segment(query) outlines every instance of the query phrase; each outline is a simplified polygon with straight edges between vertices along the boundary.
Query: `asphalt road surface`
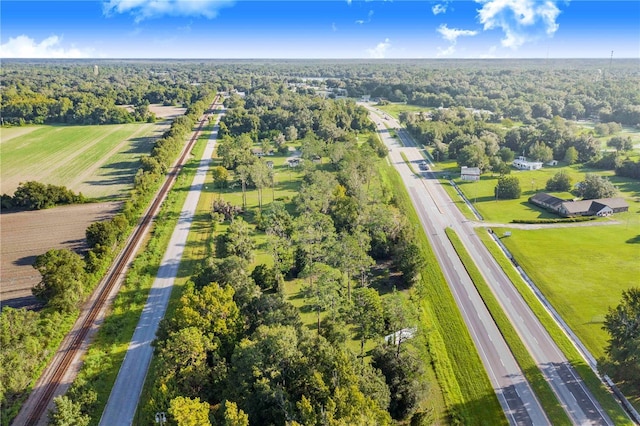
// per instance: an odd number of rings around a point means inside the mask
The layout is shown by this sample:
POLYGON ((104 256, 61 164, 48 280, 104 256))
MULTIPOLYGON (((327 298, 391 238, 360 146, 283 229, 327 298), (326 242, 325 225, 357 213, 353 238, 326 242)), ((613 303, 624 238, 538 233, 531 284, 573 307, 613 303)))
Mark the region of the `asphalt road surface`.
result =
MULTIPOLYGON (((512 355, 501 337, 495 340, 490 330, 496 327, 490 316, 478 315, 482 310, 486 310, 473 285, 468 283, 460 269, 459 260, 455 254, 450 254, 449 243, 444 231, 445 227, 452 227, 460 238, 497 298, 515 328, 574 424, 583 425, 613 425, 613 423, 526 303, 475 233, 473 226, 461 213, 431 172, 421 171, 423 178, 419 178, 409 171, 398 151, 402 150, 415 167, 423 158, 418 149, 404 130, 399 130, 398 135, 404 147, 400 147, 387 131, 387 127, 400 129, 400 123, 387 115, 379 117, 371 107, 374 121, 385 138, 385 143, 392 147, 390 157, 401 174, 412 198, 450 286, 485 364, 503 406, 501 396, 511 390, 502 373, 498 373, 497 382, 495 369, 512 355), (487 334, 491 337, 488 341, 484 338, 487 334)), ((520 401, 527 407, 538 403, 518 391, 520 401)), ((510 421, 510 410, 521 412, 521 408, 509 406, 505 411, 510 421)), ((540 424, 538 418, 530 417, 534 424, 540 424)), ((518 368, 515 374, 522 376, 518 368)))
MULTIPOLYGON (((144 308, 113 387, 99 424, 105 426, 132 424, 149 365, 153 354, 152 342, 155 338, 157 329, 160 321, 164 316, 186 243, 192 221, 195 213, 199 198, 211 160, 218 134, 219 128, 217 124, 212 132, 201 159, 181 213, 178 224, 173 233, 144 308)), ((222 116, 218 113, 217 120, 222 116)), ((153 418, 148 420, 153 423, 153 418)))

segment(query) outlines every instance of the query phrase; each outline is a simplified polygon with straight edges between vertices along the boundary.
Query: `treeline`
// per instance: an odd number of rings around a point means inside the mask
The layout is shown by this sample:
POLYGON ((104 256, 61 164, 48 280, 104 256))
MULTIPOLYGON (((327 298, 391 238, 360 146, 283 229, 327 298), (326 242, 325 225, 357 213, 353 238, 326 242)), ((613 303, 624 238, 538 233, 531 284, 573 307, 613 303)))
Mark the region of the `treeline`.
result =
POLYGON ((482 172, 491 171, 502 174, 509 173, 511 163, 516 156, 524 155, 531 161, 548 162, 552 160, 564 161, 569 164, 583 163, 593 167, 615 169, 615 163, 608 164, 610 156, 619 156, 629 148, 626 138, 612 137, 613 144, 619 148, 615 153, 602 155, 601 142, 589 133, 558 116, 551 119, 539 118, 531 124, 515 127, 509 121, 501 120, 499 125, 494 123, 493 115, 479 113, 460 107, 434 111, 428 114, 415 114, 403 113, 400 117, 413 137, 422 144, 433 147, 432 154, 436 160, 456 159, 459 165, 480 168, 482 172), (619 139, 626 143, 617 144, 619 139))
POLYGON ((3 124, 18 125, 52 123, 81 124, 118 124, 139 121, 155 121, 155 115, 149 111, 149 104, 156 104, 189 106, 208 93, 216 89, 210 84, 195 84, 193 75, 183 72, 170 72, 167 68, 141 64, 125 64, 109 63, 98 67, 96 75, 92 64, 64 64, 46 63, 42 65, 28 65, 17 62, 10 62, 3 65, 0 75, 3 81, 0 109, 3 124))
POLYGON ((87 201, 82 193, 76 194, 64 186, 58 186, 49 184, 45 184, 35 181, 29 181, 24 183, 20 183, 13 196, 3 194, 0 198, 2 210, 22 209, 29 210, 37 210, 49 208, 59 205, 83 203, 87 201))
POLYGON ((127 119, 126 111, 117 105, 141 106, 146 103, 189 104, 199 97, 209 81, 219 81, 218 86, 206 89, 253 91, 265 83, 285 84, 302 82, 307 77, 323 78, 327 88, 346 90, 348 96, 356 98, 366 95, 395 102, 403 102, 435 108, 459 106, 492 112, 499 117, 530 123, 539 118, 591 119, 633 126, 640 124, 640 78, 637 73, 638 60, 614 60, 611 64, 597 60, 502 60, 486 61, 458 60, 409 60, 381 61, 374 64, 361 61, 236 61, 188 62, 159 61, 140 63, 129 61, 78 61, 74 62, 40 61, 25 64, 18 61, 5 61, 0 75, 3 80, 2 97, 2 116, 11 121, 23 119, 27 122, 57 121, 95 123, 127 119), (94 63, 99 66, 98 75, 94 75, 94 63), (95 93, 96 99, 82 99, 95 93))
POLYGON ((33 312, 22 309, 3 308, 0 314, 0 360, 3 366, 12 366, 0 370, 0 399, 2 410, 2 424, 8 424, 17 413, 35 378, 33 374, 43 368, 45 361, 58 349, 54 345, 58 344, 77 316, 79 306, 93 289, 112 260, 116 248, 122 243, 153 195, 169 165, 176 159, 197 120, 213 101, 215 93, 207 93, 202 98, 190 105, 184 117, 179 117, 156 143, 152 153, 144 160, 136 176, 133 189, 121 212, 117 214, 110 220, 91 224, 86 231, 88 250, 84 257, 67 249, 54 249, 37 257, 34 266, 42 275, 41 282, 34 287, 33 293, 45 306, 41 311, 33 312), (150 170, 144 166, 152 161, 161 166, 150 170))

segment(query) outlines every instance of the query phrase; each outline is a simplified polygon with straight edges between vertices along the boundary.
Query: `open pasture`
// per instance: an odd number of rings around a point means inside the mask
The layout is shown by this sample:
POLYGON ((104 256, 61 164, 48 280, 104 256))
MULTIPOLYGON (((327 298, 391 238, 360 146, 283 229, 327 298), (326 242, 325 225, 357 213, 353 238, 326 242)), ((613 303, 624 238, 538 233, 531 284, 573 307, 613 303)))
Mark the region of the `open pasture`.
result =
MULTIPOLYGON (((519 263, 589 349, 596 357, 603 356, 608 334, 601 329, 607 309, 618 304, 623 290, 637 284, 640 273, 640 192, 640 182, 615 176, 610 172, 596 171, 601 175, 607 176, 618 189, 620 194, 629 204, 629 212, 616 214, 611 217, 596 220, 616 222, 608 226, 591 226, 585 223, 574 227, 562 228, 549 224, 537 229, 528 230, 508 228, 511 219, 531 219, 557 216, 529 204, 526 199, 538 190, 543 191, 547 179, 558 171, 561 167, 546 167, 541 170, 511 172, 520 178, 522 197, 517 200, 494 200, 493 189, 498 180, 486 175, 478 182, 458 182, 465 195, 471 200, 487 222, 505 224, 503 228, 494 228, 495 233, 502 234, 508 229, 512 236, 502 239, 519 263)), ((561 168, 571 175, 574 184, 583 179, 585 172, 597 172, 574 166, 561 168)), ((562 198, 570 199, 574 195, 568 193, 553 193, 562 198)))
POLYGON ((81 126, 31 126, 23 128, 10 128, 2 129, 2 168, 0 174, 0 193, 13 194, 19 183, 34 180, 47 184, 62 185, 91 198, 118 197, 131 188, 135 174, 139 166, 139 158, 150 151, 156 138, 161 136, 168 126, 168 122, 157 123, 81 126))
POLYGON ((0 247, 0 304, 14 307, 31 306, 36 302, 30 289, 40 281, 40 273, 31 266, 37 256, 55 248, 66 248, 81 252, 85 247, 85 230, 93 222, 109 219, 116 213, 120 203, 111 202, 109 203, 97 203, 63 206, 43 210, 8 213, 0 215, 0 239, 2 243, 0 247))

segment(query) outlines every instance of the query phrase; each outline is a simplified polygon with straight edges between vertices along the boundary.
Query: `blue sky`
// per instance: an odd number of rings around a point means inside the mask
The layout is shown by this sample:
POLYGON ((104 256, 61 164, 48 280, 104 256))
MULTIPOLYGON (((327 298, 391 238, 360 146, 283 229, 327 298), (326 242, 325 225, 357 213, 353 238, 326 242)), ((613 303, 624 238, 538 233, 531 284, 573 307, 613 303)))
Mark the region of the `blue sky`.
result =
POLYGON ((640 1, 547 0, 389 1, 340 0, 314 1, 180 0, 26 1, 1 0, 0 9, 0 58, 21 57, 172 58, 387 58, 608 58, 614 50, 614 58, 640 58, 640 1))

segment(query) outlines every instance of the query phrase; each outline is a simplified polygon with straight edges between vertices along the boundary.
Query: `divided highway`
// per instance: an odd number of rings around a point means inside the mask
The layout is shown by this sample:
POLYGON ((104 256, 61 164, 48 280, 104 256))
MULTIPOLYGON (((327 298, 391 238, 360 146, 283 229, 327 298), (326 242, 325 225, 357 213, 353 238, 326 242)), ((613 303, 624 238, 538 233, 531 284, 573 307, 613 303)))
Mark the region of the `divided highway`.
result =
POLYGON ((452 227, 460 237, 465 247, 482 273, 515 328, 574 424, 581 425, 613 425, 613 423, 526 303, 475 233, 473 226, 461 213, 431 172, 422 172, 423 178, 416 177, 404 163, 400 154, 401 150, 410 161, 416 164, 424 158, 409 136, 402 129, 398 132, 403 148, 389 134, 387 128, 400 128, 400 124, 394 119, 367 106, 383 140, 392 150, 389 156, 402 177, 420 217, 423 226, 480 354, 507 418, 513 424, 547 424, 554 419, 547 419, 509 349, 488 312, 444 232, 447 227, 452 227))

